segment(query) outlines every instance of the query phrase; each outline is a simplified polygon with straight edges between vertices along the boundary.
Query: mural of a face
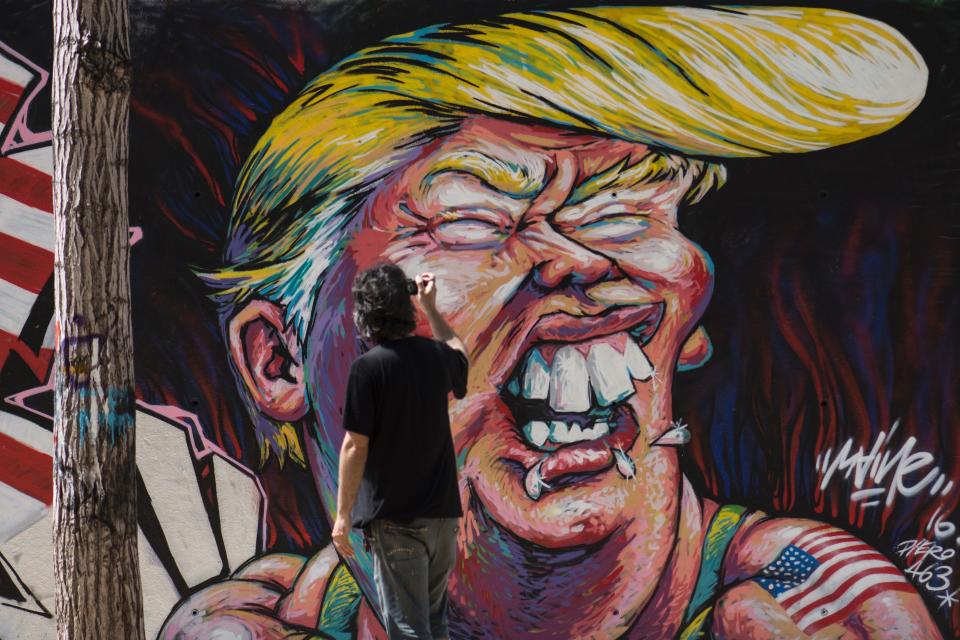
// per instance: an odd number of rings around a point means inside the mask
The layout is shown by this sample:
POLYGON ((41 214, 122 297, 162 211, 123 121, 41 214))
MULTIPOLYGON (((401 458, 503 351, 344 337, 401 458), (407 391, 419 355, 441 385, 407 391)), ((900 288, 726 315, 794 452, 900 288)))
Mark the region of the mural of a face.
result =
MULTIPOLYGON (((677 451, 688 435, 672 415, 672 383, 677 369, 701 364, 711 353, 705 331, 697 326, 713 289, 712 263, 706 253, 679 230, 678 211, 690 199, 699 199, 723 171, 715 164, 678 151, 687 145, 703 153, 729 143, 727 154, 753 155, 737 135, 753 136, 757 123, 744 121, 721 139, 680 115, 671 135, 686 142, 643 143, 644 135, 606 135, 542 122, 548 118, 466 114, 460 118, 437 118, 439 133, 407 101, 388 99, 420 81, 405 80, 426 66, 400 37, 391 50, 370 52, 371 61, 349 60, 318 80, 272 126, 240 183, 230 260, 260 264, 263 259, 284 263, 277 276, 233 269, 224 278, 233 284, 240 278, 271 291, 297 291, 287 302, 245 302, 229 326, 240 373, 260 367, 259 383, 245 382, 260 409, 275 420, 309 418, 305 445, 321 498, 331 518, 336 494, 337 456, 346 371, 361 347, 351 321, 349 287, 357 271, 387 259, 410 275, 429 271, 439 275, 439 307, 466 342, 473 358, 468 396, 450 407, 466 514, 453 584, 454 627, 503 633, 514 626, 582 636, 631 624, 674 574, 697 576, 698 554, 676 555, 677 546, 698 538, 702 520, 717 507, 703 507, 682 479, 677 451), (318 122, 316 136, 337 136, 329 121, 311 120, 315 106, 331 100, 337 115, 358 128, 356 141, 330 145, 317 164, 305 137, 289 135, 297 120, 318 122), (370 89, 385 93, 379 110, 347 71, 366 65, 399 87, 370 89), (289 223, 277 210, 302 211, 289 203, 309 192, 311 183, 325 185, 309 202, 314 211, 289 223), (274 327, 275 338, 259 343, 245 329, 248 316, 274 327), (304 314, 303 273, 322 274, 312 306, 304 314), (603 607, 590 590, 570 594, 570 580, 604 584, 603 607), (536 591, 539 608, 490 605, 489 593, 523 603, 536 591), (285 342, 291 355, 287 375, 273 341, 285 342), (287 183, 276 175, 276 167, 297 166, 287 183), (355 212, 345 227, 342 216, 348 193, 355 212), (280 215, 285 225, 272 228, 260 216, 280 215), (383 63, 410 66, 386 75, 383 63), (328 185, 342 179, 343 196, 328 185), (569 554, 581 554, 573 574, 569 554)), ((591 111, 568 86, 549 78, 538 88, 596 118, 630 118, 630 112, 591 111)), ((491 76, 443 85, 433 74, 438 93, 451 102, 481 99, 459 94, 485 80, 508 93, 512 86, 491 76)), ((764 125, 777 132, 772 143, 806 151, 808 122, 764 125)), ((370 574, 362 554, 349 568, 367 593, 373 593, 370 574)), ((440 60, 458 58, 417 33, 414 44, 440 60)), ((765 536, 797 535, 803 523, 773 528, 765 536)), ((531 63, 518 72, 516 82, 532 82, 531 63)), ((632 19, 612 12, 605 20, 632 19)), ((885 99, 864 91, 862 100, 885 99)))
MULTIPOLYGON (((470 397, 453 406, 453 430, 462 465, 465 505, 475 495, 494 520, 525 539, 548 548, 596 543, 627 523, 669 510, 679 477, 671 450, 649 447, 670 429, 670 383, 680 351, 710 295, 712 277, 708 257, 678 230, 677 210, 693 176, 680 170, 647 180, 614 180, 591 195, 573 192, 593 176, 613 173, 651 157, 645 146, 478 117, 427 149, 420 158, 382 184, 365 209, 362 227, 346 250, 349 255, 330 280, 348 283, 352 271, 388 259, 410 273, 435 272, 442 284, 439 306, 472 350, 470 397), (646 459, 636 477, 633 459, 646 459), (494 185, 498 175, 509 183, 494 185)), ((322 407, 320 423, 336 425, 336 405, 322 407)), ((325 380, 343 380, 339 375, 322 375, 325 380)))
MULTIPOLYGON (((680 475, 674 446, 656 446, 671 427, 670 383, 685 341, 687 362, 702 358, 704 334, 689 336, 711 293, 712 275, 708 257, 678 230, 677 210, 694 176, 680 168, 630 180, 629 168, 657 156, 646 146, 477 117, 423 151, 422 156, 384 182, 370 199, 358 230, 330 282, 348 284, 357 270, 383 260, 395 262, 409 274, 431 271, 440 277, 439 307, 470 348, 473 362, 468 398, 452 406, 452 428, 461 465, 462 499, 473 521, 488 517, 522 539, 543 547, 558 548, 599 543, 619 530, 624 540, 641 534, 649 538, 638 565, 662 566, 676 516, 680 475), (603 184, 589 178, 607 177, 603 184)), ((350 311, 344 307, 340 317, 311 334, 330 337, 315 356, 325 394, 318 405, 322 451, 337 451, 342 385, 344 360, 335 359, 331 368, 324 354, 348 352, 357 339, 349 326, 350 311)), ((316 452, 325 491, 332 491, 337 468, 316 452)), ((340 289, 320 296, 327 300, 343 294, 340 289)))

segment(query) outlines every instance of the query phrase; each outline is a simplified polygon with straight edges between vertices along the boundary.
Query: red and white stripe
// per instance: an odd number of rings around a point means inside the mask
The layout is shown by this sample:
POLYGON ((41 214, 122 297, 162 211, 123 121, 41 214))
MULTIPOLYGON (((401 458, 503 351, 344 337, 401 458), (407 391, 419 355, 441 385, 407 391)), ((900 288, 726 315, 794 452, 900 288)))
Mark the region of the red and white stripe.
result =
MULTIPOLYGON (((18 340, 39 293, 52 274, 55 234, 52 210, 52 148, 47 145, 0 158, 0 368, 11 351, 16 351, 31 368, 41 382, 52 356, 53 338, 50 319, 40 354, 35 352, 18 340)), ((34 77, 34 72, 0 49, 0 129, 8 124, 24 92, 34 77)))
POLYGON ((0 458, 3 462, 0 466, 0 542, 5 542, 33 524, 44 516, 52 502, 53 437, 51 431, 16 415, 0 410, 0 458))
POLYGON ((0 49, 0 129, 16 115, 16 111, 23 93, 28 85, 34 78, 34 72, 23 65, 2 49, 0 49))
POLYGON ((33 166, 22 160, 20 153, 0 158, 0 369, 11 351, 16 351, 32 370, 39 382, 43 382, 53 355, 53 318, 44 318, 47 326, 40 352, 35 352, 19 339, 39 293, 53 273, 55 232, 52 210, 52 176, 43 170, 42 157, 50 157, 52 153, 50 145, 28 152, 33 166))
POLYGON ((777 599, 804 633, 812 634, 847 617, 868 599, 882 592, 895 591, 913 591, 912 587, 898 568, 879 552, 846 532, 824 525, 801 534, 792 544, 814 557, 820 564, 805 581, 795 587, 780 594, 777 599))

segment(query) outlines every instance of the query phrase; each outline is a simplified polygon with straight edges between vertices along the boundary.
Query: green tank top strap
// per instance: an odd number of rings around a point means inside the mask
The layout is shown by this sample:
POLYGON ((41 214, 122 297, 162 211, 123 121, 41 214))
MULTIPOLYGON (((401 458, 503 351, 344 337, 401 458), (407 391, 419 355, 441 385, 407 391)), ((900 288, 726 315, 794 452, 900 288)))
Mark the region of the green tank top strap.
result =
MULTIPOLYGON (((700 567, 694 592, 683 619, 682 628, 678 640, 702 640, 709 637, 713 601, 720 583, 722 564, 728 547, 747 513, 744 507, 733 505, 726 505, 719 508, 711 520, 704 538, 700 567)), ((362 596, 359 586, 345 564, 339 564, 331 577, 324 594, 317 626, 319 630, 338 640, 350 640, 355 632, 362 596)))
POLYGON ((747 512, 745 507, 734 505, 724 505, 719 508, 711 520, 704 538, 699 571, 692 597, 683 618, 682 627, 678 640, 709 639, 713 604, 720 584, 722 565, 729 545, 742 523, 747 512))
POLYGON ((358 616, 362 598, 360 587, 344 563, 338 564, 330 578, 323 596, 317 628, 335 640, 351 640, 355 635, 358 616))

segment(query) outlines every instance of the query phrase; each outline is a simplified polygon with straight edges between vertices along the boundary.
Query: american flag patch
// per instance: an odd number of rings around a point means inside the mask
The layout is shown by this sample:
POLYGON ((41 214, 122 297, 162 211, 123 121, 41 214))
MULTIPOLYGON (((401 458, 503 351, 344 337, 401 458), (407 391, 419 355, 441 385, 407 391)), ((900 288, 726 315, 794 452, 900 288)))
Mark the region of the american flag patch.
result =
POLYGON ((897 568, 884 556, 852 535, 828 525, 823 525, 809 530, 795 538, 780 554, 777 559, 753 579, 771 594, 804 633, 812 634, 849 616, 864 601, 884 591, 913 591, 912 587, 897 568))

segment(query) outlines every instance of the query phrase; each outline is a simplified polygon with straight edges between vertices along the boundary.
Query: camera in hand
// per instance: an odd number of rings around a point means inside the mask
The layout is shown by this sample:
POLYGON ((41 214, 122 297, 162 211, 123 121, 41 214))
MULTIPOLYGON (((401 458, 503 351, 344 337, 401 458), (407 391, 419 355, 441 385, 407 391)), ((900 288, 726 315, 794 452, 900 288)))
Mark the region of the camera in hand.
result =
POLYGON ((414 280, 410 279, 406 279, 405 283, 407 292, 410 295, 416 295, 418 292, 418 285, 414 280))

